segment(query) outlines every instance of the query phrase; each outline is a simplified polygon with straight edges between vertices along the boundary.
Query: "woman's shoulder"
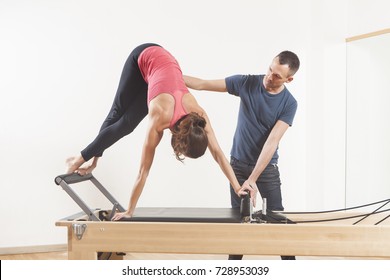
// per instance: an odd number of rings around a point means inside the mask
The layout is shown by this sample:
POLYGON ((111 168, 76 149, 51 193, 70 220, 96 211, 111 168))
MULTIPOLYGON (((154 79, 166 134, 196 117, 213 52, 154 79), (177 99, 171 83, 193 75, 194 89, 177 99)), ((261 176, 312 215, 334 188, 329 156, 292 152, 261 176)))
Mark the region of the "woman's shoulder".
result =
POLYGON ((148 114, 149 120, 153 123, 151 124, 157 127, 164 129, 169 127, 170 121, 173 115, 174 109, 174 101, 169 98, 170 97, 157 96, 156 98, 152 100, 149 104, 149 110, 148 114))
POLYGON ((184 107, 187 112, 195 112, 200 113, 204 112, 203 108, 199 105, 195 97, 190 93, 186 93, 183 97, 182 99, 182 103, 184 107))

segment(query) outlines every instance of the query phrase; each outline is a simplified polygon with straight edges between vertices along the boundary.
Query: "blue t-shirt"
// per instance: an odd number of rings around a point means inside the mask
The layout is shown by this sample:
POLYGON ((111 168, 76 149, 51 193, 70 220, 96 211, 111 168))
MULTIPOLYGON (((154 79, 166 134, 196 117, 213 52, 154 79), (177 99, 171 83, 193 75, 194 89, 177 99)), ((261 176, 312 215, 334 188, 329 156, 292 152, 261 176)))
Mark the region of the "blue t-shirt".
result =
MULTIPOLYGON (((225 78, 228 93, 239 96, 241 100, 240 105, 237 125, 233 141, 231 156, 245 163, 256 165, 257 160, 266 141, 272 129, 278 120, 283 121, 291 126, 297 109, 297 102, 286 87, 278 94, 269 94, 264 87, 263 82, 264 75, 236 75, 225 78)), ((270 162, 272 164, 278 163, 278 150, 276 150, 270 162)))

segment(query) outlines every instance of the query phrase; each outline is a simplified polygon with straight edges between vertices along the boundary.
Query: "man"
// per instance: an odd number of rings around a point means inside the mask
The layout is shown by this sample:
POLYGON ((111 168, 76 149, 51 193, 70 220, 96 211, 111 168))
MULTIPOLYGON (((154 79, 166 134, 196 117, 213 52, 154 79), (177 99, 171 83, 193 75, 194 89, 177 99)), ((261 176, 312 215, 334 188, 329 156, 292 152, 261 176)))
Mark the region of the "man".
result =
MULTIPOLYGON (((267 199, 267 209, 272 210, 283 211, 280 174, 278 168, 278 145, 285 132, 292 124, 297 108, 297 102, 284 84, 291 82, 299 68, 300 62, 296 54, 290 51, 283 51, 274 58, 266 75, 236 75, 218 80, 205 80, 184 75, 185 84, 192 89, 225 92, 235 95, 241 98, 237 125, 231 152, 231 164, 238 180, 241 185, 246 188, 257 187, 262 197, 267 199)), ((231 204, 233 208, 240 207, 240 199, 231 189, 231 204)), ((242 259, 242 255, 230 255, 228 259, 242 259)), ((296 259, 292 256, 282 256, 282 259, 296 259)))

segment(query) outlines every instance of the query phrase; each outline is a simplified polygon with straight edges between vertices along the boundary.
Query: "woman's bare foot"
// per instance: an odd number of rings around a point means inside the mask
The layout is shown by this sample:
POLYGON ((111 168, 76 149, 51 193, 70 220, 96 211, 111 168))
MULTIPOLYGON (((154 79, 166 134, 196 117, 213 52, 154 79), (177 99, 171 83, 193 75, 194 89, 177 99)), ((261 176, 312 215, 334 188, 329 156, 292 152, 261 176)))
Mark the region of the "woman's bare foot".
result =
POLYGON ((83 176, 87 174, 93 173, 92 172, 95 168, 97 166, 92 165, 88 165, 88 166, 78 168, 78 169, 75 171, 79 174, 83 176))
POLYGON ((67 170, 67 174, 69 174, 73 173, 78 170, 83 163, 85 163, 85 161, 81 155, 73 157, 71 157, 66 160, 67 170))

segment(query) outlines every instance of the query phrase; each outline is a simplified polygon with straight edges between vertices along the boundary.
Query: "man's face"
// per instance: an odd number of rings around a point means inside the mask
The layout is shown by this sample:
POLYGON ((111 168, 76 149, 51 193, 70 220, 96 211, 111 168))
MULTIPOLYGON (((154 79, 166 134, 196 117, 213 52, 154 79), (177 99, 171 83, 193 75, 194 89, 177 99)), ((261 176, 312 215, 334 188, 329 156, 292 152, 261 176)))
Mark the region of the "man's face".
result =
POLYGON ((274 58, 270 66, 264 79, 264 86, 268 89, 276 89, 280 88, 283 84, 292 81, 293 77, 289 75, 289 70, 290 70, 288 65, 283 65, 279 64, 279 58, 277 57, 275 58, 274 58))

